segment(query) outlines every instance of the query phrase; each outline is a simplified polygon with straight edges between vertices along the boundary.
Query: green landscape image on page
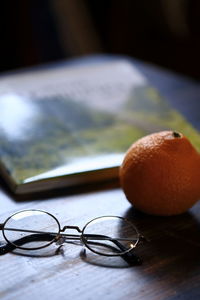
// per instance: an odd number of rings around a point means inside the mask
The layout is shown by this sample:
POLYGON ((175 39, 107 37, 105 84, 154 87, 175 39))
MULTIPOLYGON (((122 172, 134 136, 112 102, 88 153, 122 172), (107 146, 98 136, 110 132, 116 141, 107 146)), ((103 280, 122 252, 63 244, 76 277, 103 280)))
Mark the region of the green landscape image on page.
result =
POLYGON ((147 86, 135 90, 121 109, 119 114, 114 114, 96 110, 79 103, 79 105, 72 100, 62 97, 45 100, 40 98, 37 102, 29 100, 28 104, 32 114, 31 132, 27 126, 27 134, 25 138, 19 136, 11 140, 2 132, 0 133, 1 149, 1 160, 7 167, 15 180, 19 183, 28 178, 55 168, 63 164, 69 163, 74 159, 98 157, 105 154, 125 152, 133 141, 146 134, 159 130, 163 130, 168 128, 178 130, 190 136, 192 141, 199 148, 199 134, 187 122, 179 113, 174 110, 164 101, 160 97, 155 90, 147 86))
MULTIPOLYGON (((200 136, 198 131, 177 111, 172 108, 146 80, 140 80, 128 85, 128 91, 123 83, 127 80, 123 75, 123 69, 120 69, 120 85, 116 82, 110 82, 106 85, 106 75, 102 85, 96 80, 95 92, 99 101, 92 102, 86 91, 89 83, 84 84, 85 93, 79 93, 79 97, 75 99, 72 94, 53 92, 36 94, 32 93, 8 92, 0 95, 0 160, 16 183, 21 184, 31 181, 56 176, 54 170, 62 169, 58 176, 84 172, 98 167, 98 162, 103 161, 103 168, 109 167, 113 163, 119 166, 125 152, 132 143, 137 139, 152 132, 168 129, 179 131, 188 136, 193 144, 200 150, 200 136)), ((90 72, 104 72, 100 67, 95 69, 90 72)), ((93 89, 95 84, 93 81, 93 89)))

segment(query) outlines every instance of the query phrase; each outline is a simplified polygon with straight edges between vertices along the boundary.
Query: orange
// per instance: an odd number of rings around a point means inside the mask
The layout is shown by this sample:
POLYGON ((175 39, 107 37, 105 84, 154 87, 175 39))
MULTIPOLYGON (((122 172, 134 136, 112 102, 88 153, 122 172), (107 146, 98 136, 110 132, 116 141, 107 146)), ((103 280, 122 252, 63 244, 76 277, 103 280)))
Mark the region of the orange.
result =
POLYGON ((149 214, 165 216, 181 214, 189 209, 200 197, 200 155, 195 149, 188 139, 180 133, 169 131, 162 131, 144 137, 135 142, 129 149, 126 154, 123 162, 120 168, 120 180, 122 188, 127 198, 133 205, 137 209, 149 214))

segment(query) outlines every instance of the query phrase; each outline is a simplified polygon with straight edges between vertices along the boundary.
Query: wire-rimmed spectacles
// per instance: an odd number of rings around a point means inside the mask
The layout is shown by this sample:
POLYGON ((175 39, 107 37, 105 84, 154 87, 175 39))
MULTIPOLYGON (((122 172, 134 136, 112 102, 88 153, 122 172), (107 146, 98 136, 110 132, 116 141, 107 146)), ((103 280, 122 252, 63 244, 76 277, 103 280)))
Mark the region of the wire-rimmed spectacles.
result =
POLYGON ((0 230, 2 230, 3 236, 8 243, 0 247, 0 254, 4 254, 15 249, 30 250, 42 249, 55 242, 61 245, 68 242, 78 240, 89 250, 97 254, 107 256, 120 256, 129 263, 136 264, 140 264, 142 260, 133 253, 135 248, 138 244, 141 236, 137 228, 133 225, 131 221, 125 218, 117 216, 102 216, 91 220, 81 229, 77 226, 65 225, 63 228, 56 217, 50 213, 42 210, 33 209, 29 210, 23 210, 15 213, 6 219, 4 223, 0 224, 0 230), (75 230, 77 234, 67 233, 67 230, 75 230))

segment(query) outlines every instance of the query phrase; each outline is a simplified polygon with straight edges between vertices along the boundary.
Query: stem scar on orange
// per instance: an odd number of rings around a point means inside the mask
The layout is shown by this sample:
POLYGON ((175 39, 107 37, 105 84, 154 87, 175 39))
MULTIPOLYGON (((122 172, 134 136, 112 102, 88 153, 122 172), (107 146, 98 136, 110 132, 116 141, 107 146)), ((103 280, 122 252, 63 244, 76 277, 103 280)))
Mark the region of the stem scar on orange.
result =
POLYGON ((187 138, 180 133, 169 131, 164 131, 152 134, 142 138, 137 141, 130 147, 125 155, 124 160, 120 168, 120 180, 122 188, 128 200, 138 209, 146 213, 156 215, 167 216, 180 214, 185 212, 200 199, 200 155, 187 138))

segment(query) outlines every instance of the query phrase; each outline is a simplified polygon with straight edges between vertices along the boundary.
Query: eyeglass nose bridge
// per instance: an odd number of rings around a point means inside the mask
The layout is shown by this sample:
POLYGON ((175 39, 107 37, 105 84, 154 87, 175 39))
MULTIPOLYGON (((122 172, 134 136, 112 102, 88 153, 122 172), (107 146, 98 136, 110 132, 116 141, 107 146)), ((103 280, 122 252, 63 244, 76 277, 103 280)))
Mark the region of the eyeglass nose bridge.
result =
POLYGON ((61 245, 65 243, 67 239, 68 240, 77 240, 81 241, 82 239, 81 240, 81 235, 77 234, 75 234, 63 233, 68 229, 76 230, 76 231, 82 234, 82 230, 77 226, 73 226, 68 225, 64 226, 64 227, 60 229, 60 235, 59 233, 56 239, 56 244, 61 245))
POLYGON ((82 233, 82 230, 77 226, 73 226, 67 225, 63 227, 60 231, 61 232, 63 232, 67 230, 67 229, 71 229, 75 230, 80 233, 82 233))

